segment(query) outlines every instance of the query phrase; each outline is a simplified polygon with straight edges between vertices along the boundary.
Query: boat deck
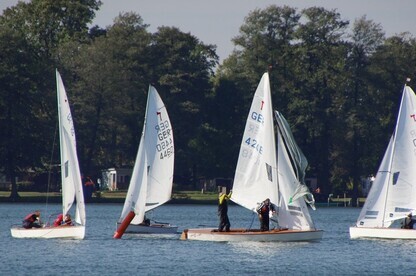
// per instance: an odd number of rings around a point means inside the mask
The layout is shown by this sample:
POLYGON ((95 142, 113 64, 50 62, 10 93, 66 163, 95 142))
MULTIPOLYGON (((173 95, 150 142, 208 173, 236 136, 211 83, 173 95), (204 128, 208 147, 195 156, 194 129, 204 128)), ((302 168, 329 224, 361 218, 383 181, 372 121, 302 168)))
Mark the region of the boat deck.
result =
POLYGON ((323 230, 293 230, 285 228, 283 229, 274 229, 267 231, 262 231, 258 229, 244 229, 242 228, 232 229, 228 232, 220 232, 213 228, 200 228, 196 229, 185 229, 181 235, 181 240, 196 240, 219 241, 290 241, 313 240, 318 240, 322 238, 323 230))

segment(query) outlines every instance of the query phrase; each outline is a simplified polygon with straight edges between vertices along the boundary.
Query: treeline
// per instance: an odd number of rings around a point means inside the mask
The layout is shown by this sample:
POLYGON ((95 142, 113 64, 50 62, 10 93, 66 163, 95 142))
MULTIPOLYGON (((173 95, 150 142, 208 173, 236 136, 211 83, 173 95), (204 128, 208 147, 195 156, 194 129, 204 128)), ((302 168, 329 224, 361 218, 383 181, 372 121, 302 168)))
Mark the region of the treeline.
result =
POLYGON ((101 1, 87 0, 78 1, 68 0, 33 0, 28 3, 21 2, 3 12, 0 18, 0 137, 0 168, 13 183, 12 196, 17 196, 15 177, 29 170, 39 174, 49 170, 50 164, 58 164, 58 150, 52 155, 51 148, 57 143, 56 88, 54 76, 55 67, 61 72, 71 104, 75 124, 80 165, 84 174, 99 175, 101 170, 110 167, 132 166, 136 155, 145 111, 148 85, 153 84, 159 92, 167 107, 173 126, 176 152, 175 165, 175 181, 177 185, 196 185, 200 178, 233 177, 243 130, 254 91, 263 72, 270 70, 274 107, 283 113, 290 123, 296 139, 309 161, 308 177, 317 177, 320 188, 324 193, 350 191, 352 196, 358 196, 361 178, 375 173, 393 129, 403 86, 407 77, 415 76, 416 42, 414 37, 406 33, 386 38, 381 26, 363 16, 352 23, 343 20, 337 11, 314 7, 299 11, 287 6, 271 6, 263 10, 254 10, 247 15, 238 36, 233 39, 235 51, 220 65, 215 46, 202 43, 198 38, 175 27, 160 27, 153 34, 138 13, 121 13, 109 27, 88 27, 101 5, 101 1))

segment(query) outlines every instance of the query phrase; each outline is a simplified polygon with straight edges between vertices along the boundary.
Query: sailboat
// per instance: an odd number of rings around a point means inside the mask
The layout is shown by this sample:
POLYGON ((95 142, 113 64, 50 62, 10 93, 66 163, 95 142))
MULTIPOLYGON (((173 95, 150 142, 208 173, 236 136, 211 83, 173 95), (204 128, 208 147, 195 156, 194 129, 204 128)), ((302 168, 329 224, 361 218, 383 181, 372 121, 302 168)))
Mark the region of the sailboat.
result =
POLYGON ((56 71, 58 109, 60 144, 62 193, 62 211, 63 217, 68 214, 76 198, 75 217, 75 224, 71 226, 61 226, 55 227, 48 225, 41 228, 36 228, 26 229, 22 227, 11 227, 11 234, 13 238, 62 238, 83 239, 85 235, 86 214, 81 177, 76 149, 76 143, 75 130, 68 100, 62 79, 58 71, 56 71))
POLYGON ((408 239, 416 239, 416 231, 409 229, 403 229, 399 227, 400 222, 410 213, 416 211, 416 171, 415 167, 416 161, 416 97, 414 92, 409 86, 405 85, 404 87, 396 125, 373 183, 364 205, 361 211, 355 226, 350 227, 350 235, 351 239, 360 238, 408 239))
MULTIPOLYGON (((277 220, 280 226, 268 231, 261 231, 257 229, 232 229, 228 232, 219 232, 214 229, 185 229, 180 239, 216 241, 310 241, 322 239, 323 231, 316 229, 310 216, 305 198, 311 196, 306 186, 301 183, 302 173, 297 170, 305 166, 305 162, 295 166, 291 163, 306 161, 293 139, 289 126, 280 113, 275 112, 278 124, 274 124, 269 77, 267 71, 263 76, 256 90, 247 121, 242 141, 234 180, 231 200, 243 207, 256 213, 257 206, 268 197, 278 208, 277 220)), ((307 202, 313 203, 312 199, 308 199, 307 202)))
POLYGON ((153 222, 145 218, 145 213, 148 212, 170 200, 171 196, 173 182, 174 160, 174 144, 172 128, 166 108, 157 91, 151 84, 149 87, 146 111, 143 129, 136 159, 126 198, 122 212, 117 224, 117 230, 114 238, 120 238, 125 233, 175 234, 178 227, 167 223, 157 222, 153 222))

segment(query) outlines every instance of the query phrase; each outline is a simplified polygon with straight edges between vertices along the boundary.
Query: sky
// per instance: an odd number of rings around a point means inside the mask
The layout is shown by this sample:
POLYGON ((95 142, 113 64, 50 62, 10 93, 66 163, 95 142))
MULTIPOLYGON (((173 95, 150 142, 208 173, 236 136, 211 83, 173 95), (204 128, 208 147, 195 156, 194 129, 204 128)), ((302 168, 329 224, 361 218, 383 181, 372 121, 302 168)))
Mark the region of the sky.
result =
MULTIPOLYGON (((316 6, 331 10, 336 9, 340 14, 342 20, 349 20, 351 24, 356 19, 366 14, 367 20, 371 20, 381 25, 387 36, 391 36, 403 32, 409 32, 416 36, 416 0, 204 0, 100 0, 104 3, 96 14, 93 24, 105 27, 113 23, 113 19, 121 13, 133 11, 139 14, 143 19, 145 24, 150 24, 149 31, 154 32, 161 26, 172 26, 177 27, 183 32, 190 33, 198 38, 205 44, 213 44, 217 46, 217 52, 221 61, 229 56, 234 48, 232 38, 238 35, 240 26, 244 23, 244 18, 253 10, 257 8, 263 9, 273 4, 281 6, 286 5, 300 10, 306 8, 316 6)), ((0 11, 15 5, 19 0, 0 0, 0 11)))

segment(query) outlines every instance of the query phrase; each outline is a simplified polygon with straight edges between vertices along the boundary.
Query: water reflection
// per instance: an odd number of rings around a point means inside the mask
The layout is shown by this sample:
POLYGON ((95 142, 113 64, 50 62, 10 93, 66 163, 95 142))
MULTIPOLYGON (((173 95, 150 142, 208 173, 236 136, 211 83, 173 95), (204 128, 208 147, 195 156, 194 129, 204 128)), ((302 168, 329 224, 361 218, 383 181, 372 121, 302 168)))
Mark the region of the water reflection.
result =
POLYGON ((289 250, 300 249, 306 246, 311 242, 230 242, 229 245, 231 250, 236 253, 240 254, 242 253, 251 255, 255 257, 264 257, 278 254, 282 252, 286 252, 289 250))

